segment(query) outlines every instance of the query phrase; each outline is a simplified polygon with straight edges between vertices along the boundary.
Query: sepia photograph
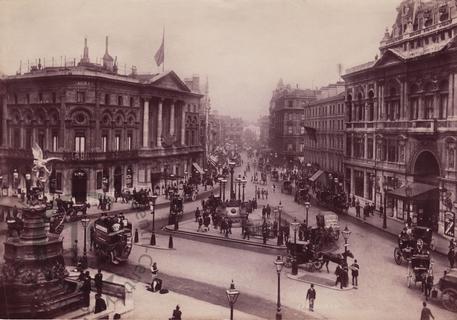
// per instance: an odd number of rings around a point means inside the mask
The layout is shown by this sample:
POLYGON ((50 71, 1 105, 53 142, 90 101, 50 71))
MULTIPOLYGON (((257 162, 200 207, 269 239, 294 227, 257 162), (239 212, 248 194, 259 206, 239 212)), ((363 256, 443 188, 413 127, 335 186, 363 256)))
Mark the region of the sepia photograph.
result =
POLYGON ((457 320, 457 0, 0 0, 0 319, 263 320, 457 320))

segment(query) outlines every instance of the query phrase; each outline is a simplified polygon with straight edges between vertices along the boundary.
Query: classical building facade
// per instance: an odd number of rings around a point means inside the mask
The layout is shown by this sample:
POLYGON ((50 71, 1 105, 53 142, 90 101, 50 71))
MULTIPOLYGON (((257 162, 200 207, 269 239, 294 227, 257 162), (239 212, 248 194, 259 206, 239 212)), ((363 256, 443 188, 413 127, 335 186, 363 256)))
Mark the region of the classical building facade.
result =
POLYGON ((310 134, 306 134, 303 140, 304 146, 304 162, 314 164, 321 169, 330 173, 342 180, 344 173, 343 167, 344 153, 344 82, 337 82, 339 83, 329 85, 320 89, 317 95, 317 99, 304 107, 305 119, 305 127, 315 129, 315 135, 308 130, 310 134))
POLYGON ((170 175, 181 176, 191 173, 193 163, 198 167, 202 165, 203 146, 199 140, 200 122, 200 94, 193 92, 173 71, 157 74, 137 74, 134 69, 129 76, 118 75, 115 60, 108 54, 108 38, 102 64, 91 63, 86 42, 82 59, 76 66, 48 67, 35 66, 27 73, 4 77, 2 81, 1 102, 1 126, 0 167, 3 186, 8 188, 10 193, 26 186, 25 175, 31 172, 32 157, 31 148, 35 142, 43 149, 45 157, 57 157, 64 160, 55 162, 47 191, 73 197, 80 201, 103 192, 111 194, 127 188, 149 188, 161 179, 168 179, 170 175))
POLYGON ((380 45, 380 56, 373 61, 347 70, 343 77, 346 82, 346 154, 345 167, 346 191, 364 201, 374 202, 377 208, 385 207, 388 217, 407 221, 408 217, 420 224, 429 226, 441 233, 454 234, 449 221, 454 218, 457 189, 456 140, 457 128, 457 57, 456 53, 457 17, 456 1, 446 0, 420 1, 404 0, 397 9, 398 14, 391 32, 387 31, 380 45))
POLYGON ((272 151, 278 159, 287 161, 290 163, 300 160, 303 156, 304 146, 304 139, 307 134, 305 130, 305 115, 304 110, 305 106, 316 99, 316 92, 308 89, 292 89, 289 85, 285 86, 281 79, 277 87, 274 91, 270 103, 269 113, 270 121, 270 138, 269 140, 272 151))
POLYGON ((259 139, 260 147, 265 148, 269 147, 270 133, 270 120, 268 115, 259 118, 257 122, 258 123, 259 131, 259 139))

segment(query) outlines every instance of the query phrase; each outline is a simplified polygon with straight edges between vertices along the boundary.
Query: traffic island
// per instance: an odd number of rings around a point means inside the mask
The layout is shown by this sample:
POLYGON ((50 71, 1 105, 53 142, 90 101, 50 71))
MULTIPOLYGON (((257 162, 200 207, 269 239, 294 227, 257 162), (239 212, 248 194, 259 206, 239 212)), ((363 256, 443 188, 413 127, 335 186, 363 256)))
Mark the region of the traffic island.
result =
POLYGON ((341 289, 339 284, 335 287, 336 276, 332 273, 325 273, 321 272, 317 274, 311 274, 307 272, 300 272, 296 275, 292 275, 291 273, 287 273, 287 278, 294 280, 315 285, 333 290, 340 291, 346 291, 350 290, 355 289, 352 285, 348 285, 348 286, 341 289))
POLYGON ((170 246, 169 239, 169 237, 163 238, 165 237, 159 237, 156 233, 157 240, 156 245, 151 245, 150 242, 150 236, 148 237, 142 237, 139 242, 134 244, 134 245, 142 247, 160 250, 175 250, 177 249, 172 246, 170 246))

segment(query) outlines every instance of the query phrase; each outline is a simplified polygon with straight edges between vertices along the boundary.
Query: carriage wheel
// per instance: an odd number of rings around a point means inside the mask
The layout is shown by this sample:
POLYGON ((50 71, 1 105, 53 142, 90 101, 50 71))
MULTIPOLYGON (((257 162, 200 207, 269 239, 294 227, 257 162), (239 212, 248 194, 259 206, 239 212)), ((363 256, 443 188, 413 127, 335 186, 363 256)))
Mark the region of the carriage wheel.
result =
POLYGON ((321 260, 317 260, 313 262, 313 263, 315 270, 319 270, 319 272, 322 268, 324 264, 325 263, 321 260))
POLYGON ((395 248, 394 252, 394 256, 395 262, 398 264, 396 265, 401 265, 402 261, 402 254, 400 248, 396 247, 398 248, 395 248))
POLYGON ((457 312, 457 290, 450 288, 448 288, 443 290, 442 297, 442 303, 444 307, 448 310, 453 312, 457 312))

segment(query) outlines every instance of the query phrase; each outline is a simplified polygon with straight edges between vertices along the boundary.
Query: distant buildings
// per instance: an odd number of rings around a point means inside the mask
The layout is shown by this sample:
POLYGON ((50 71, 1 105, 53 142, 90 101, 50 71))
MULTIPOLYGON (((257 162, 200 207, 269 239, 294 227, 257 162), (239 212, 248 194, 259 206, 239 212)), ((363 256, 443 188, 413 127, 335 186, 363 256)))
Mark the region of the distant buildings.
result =
POLYGON ((347 192, 366 202, 374 202, 377 208, 385 207, 388 217, 404 221, 410 220, 432 228, 450 237, 454 236, 454 227, 457 198, 457 166, 456 162, 457 106, 457 9, 455 1, 445 0, 421 1, 403 0, 398 7, 398 13, 391 32, 387 31, 380 44, 380 56, 373 61, 349 69, 343 77, 346 82, 346 151, 345 172, 347 192))
POLYGON ((0 161, 1 183, 10 194, 19 188, 23 190, 27 187, 26 175, 31 172, 32 157, 31 148, 36 141, 44 151, 45 157, 59 157, 65 161, 54 164, 47 191, 73 197, 78 201, 84 201, 89 196, 96 197, 98 193, 118 194, 125 188, 149 188, 163 179, 189 175, 196 171, 200 171, 203 164, 204 146, 200 138, 201 122, 201 93, 193 92, 195 76, 190 88, 173 71, 157 74, 138 74, 134 68, 129 76, 118 74, 116 61, 109 55, 107 38, 106 49, 102 64, 91 63, 86 40, 83 57, 77 65, 53 67, 33 66, 29 72, 5 77, 0 81, 1 109, 0 117, 1 129, 0 161))
POLYGON ((272 95, 269 109, 270 127, 269 138, 270 146, 276 158, 291 164, 296 161, 303 160, 304 144, 304 139, 306 135, 305 128, 305 117, 304 110, 305 106, 316 99, 316 92, 308 89, 292 89, 288 84, 286 87, 281 79, 272 95))
POLYGON ((268 114, 267 116, 263 116, 258 119, 257 123, 260 130, 259 141, 261 148, 265 148, 269 147, 270 135, 270 117, 268 114))

